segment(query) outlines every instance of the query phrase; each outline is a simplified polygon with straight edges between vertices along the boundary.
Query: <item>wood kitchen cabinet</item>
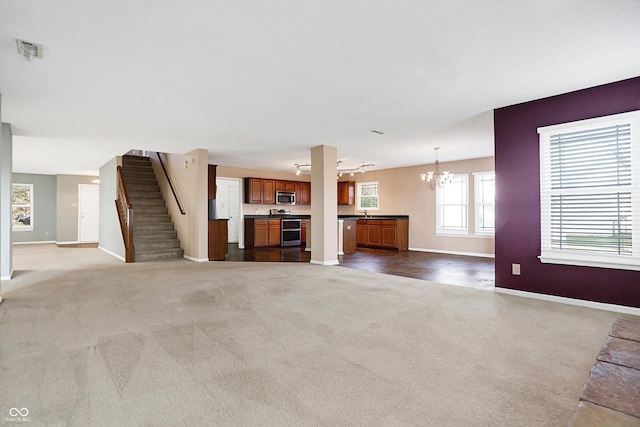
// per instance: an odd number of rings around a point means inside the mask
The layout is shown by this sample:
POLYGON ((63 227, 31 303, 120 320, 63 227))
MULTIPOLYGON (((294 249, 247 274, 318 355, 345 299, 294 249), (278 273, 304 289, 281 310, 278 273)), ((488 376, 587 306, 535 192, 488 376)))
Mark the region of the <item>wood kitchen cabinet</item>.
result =
POLYGON ((210 261, 219 260, 225 260, 225 256, 228 252, 228 221, 224 218, 219 220, 212 220, 208 221, 208 257, 210 261))
POLYGON ((348 254, 355 253, 356 248, 357 244, 357 220, 345 220, 343 224, 343 253, 348 254))
POLYGON ((263 192, 263 179, 257 178, 244 178, 245 196, 245 203, 254 204, 262 204, 263 202, 262 196, 263 192))
POLYGON ((217 190, 216 179, 216 171, 217 165, 208 165, 208 199, 216 199, 217 190))
POLYGON ((338 185, 338 205, 355 205, 355 181, 341 181, 337 183, 338 185))
POLYGON ((296 197, 296 205, 311 205, 311 195, 310 190, 311 182, 297 182, 297 180, 294 184, 294 189, 296 197))
POLYGON ((268 221, 268 246, 281 246, 281 221, 278 219, 272 219, 268 221))
POLYGON ((307 222, 306 220, 302 220, 301 223, 301 242, 302 244, 306 243, 307 238, 307 222))
POLYGON ((309 205, 311 202, 311 182, 290 181, 258 178, 244 178, 245 194, 245 203, 252 204, 276 204, 275 195, 276 191, 296 192, 296 204, 301 205, 309 205))
POLYGON ((249 219, 245 218, 245 234, 244 238, 245 242, 245 248, 251 249, 251 248, 257 247, 280 246, 280 219, 249 219))
POLYGON ((382 246, 381 241, 381 220, 367 220, 367 245, 377 247, 382 246))
POLYGON ((393 249, 400 251, 408 251, 408 219, 357 219, 356 246, 393 249))
POLYGON ((275 185, 276 181, 269 179, 263 179, 262 190, 263 191, 262 198, 262 204, 275 204, 275 185))

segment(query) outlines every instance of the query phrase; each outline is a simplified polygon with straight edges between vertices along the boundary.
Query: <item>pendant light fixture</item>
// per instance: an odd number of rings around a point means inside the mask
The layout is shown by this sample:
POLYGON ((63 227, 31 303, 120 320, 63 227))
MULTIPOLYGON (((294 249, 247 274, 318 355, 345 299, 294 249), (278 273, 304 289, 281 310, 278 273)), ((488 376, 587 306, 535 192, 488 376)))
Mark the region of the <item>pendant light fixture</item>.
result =
POLYGON ((422 173, 420 174, 423 184, 431 189, 435 189, 438 187, 442 189, 446 189, 451 185, 452 179, 455 175, 447 171, 440 171, 438 156, 438 151, 440 147, 433 148, 436 152, 435 171, 430 171, 426 173, 422 173))

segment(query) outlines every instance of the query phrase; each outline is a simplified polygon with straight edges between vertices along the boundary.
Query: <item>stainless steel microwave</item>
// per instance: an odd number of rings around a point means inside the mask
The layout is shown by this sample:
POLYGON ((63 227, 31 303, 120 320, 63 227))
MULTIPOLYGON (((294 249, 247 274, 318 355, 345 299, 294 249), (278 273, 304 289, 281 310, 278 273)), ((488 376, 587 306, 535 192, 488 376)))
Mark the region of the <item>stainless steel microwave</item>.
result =
POLYGON ((276 204, 283 205, 295 205, 295 192, 277 191, 276 190, 275 195, 276 204))

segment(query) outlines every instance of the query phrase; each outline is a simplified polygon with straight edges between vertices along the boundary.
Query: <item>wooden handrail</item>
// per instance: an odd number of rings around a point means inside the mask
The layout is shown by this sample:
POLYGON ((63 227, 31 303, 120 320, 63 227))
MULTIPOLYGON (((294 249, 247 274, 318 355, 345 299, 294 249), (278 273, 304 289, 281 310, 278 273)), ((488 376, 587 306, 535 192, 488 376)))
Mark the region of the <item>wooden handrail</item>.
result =
POLYGON ((175 200, 182 215, 185 215, 185 212, 177 194, 175 187, 171 178, 169 175, 164 163, 162 159, 162 154, 164 153, 156 152, 156 154, 158 158, 163 170, 169 184, 175 200))
POLYGON ((134 212, 133 206, 132 206, 127 192, 122 171, 122 166, 117 166, 117 197, 115 201, 116 206, 125 248, 125 262, 135 262, 135 252, 133 226, 134 212))

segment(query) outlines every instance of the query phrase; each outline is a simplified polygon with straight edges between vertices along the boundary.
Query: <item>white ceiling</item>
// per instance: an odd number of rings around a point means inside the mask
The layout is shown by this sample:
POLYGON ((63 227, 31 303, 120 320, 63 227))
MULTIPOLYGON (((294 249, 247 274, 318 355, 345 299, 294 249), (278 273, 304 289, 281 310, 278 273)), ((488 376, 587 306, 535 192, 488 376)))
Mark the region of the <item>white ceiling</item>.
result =
POLYGON ((584 0, 334 1, 56 0, 0 0, 0 92, 2 96, 2 121, 11 123, 14 134, 14 172, 93 174, 112 157, 134 148, 179 153, 202 147, 209 150, 210 163, 259 169, 293 171, 293 164, 309 161, 309 148, 323 144, 336 146, 345 166, 362 162, 376 163, 375 169, 433 163, 435 146, 440 146, 440 161, 493 156, 493 109, 640 75, 640 0, 584 0), (15 38, 44 45, 43 58, 30 63, 17 53, 15 38), (369 131, 375 129, 386 133, 380 136, 369 131))

